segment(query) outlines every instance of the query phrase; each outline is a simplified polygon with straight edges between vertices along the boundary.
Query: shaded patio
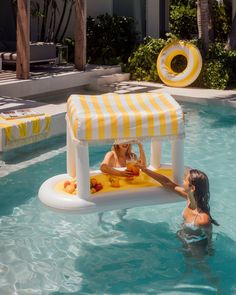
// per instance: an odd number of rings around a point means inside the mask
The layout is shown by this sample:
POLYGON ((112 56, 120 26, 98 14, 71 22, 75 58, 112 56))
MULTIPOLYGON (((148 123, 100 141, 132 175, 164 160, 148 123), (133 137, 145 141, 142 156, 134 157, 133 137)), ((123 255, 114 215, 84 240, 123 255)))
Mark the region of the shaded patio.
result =
MULTIPOLYGON (((54 63, 40 63, 38 64, 34 64, 30 65, 30 70, 29 72, 30 78, 34 78, 53 75, 54 74, 59 74, 77 71, 77 70, 73 64, 67 63, 69 64, 58 65, 54 63)), ((17 80, 16 68, 16 64, 9 64, 3 66, 3 70, 0 73, 0 84, 3 84, 9 81, 12 81, 17 80)))
MULTIPOLYGON (((30 0, 17 0, 16 27, 16 57, 17 55, 15 66, 4 68, 5 72, 1 73, 2 79, 28 79, 35 75, 33 74, 38 71, 38 65, 34 66, 30 65, 30 22, 30 0), (16 71, 15 78, 14 75, 14 71, 16 71)), ((75 41, 74 64, 74 70, 84 71, 86 62, 86 0, 75 0, 75 14, 74 35, 75 41)), ((57 72, 61 70, 60 67, 51 64, 44 67, 41 64, 41 72, 47 71, 52 72, 57 72)), ((67 67, 62 67, 64 71, 67 67)))

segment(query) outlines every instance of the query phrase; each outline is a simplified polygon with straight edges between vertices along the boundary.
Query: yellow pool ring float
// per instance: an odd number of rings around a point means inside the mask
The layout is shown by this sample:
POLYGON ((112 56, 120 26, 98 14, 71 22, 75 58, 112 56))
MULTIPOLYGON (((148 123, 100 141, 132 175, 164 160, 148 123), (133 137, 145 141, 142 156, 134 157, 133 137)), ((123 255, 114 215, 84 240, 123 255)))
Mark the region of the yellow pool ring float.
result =
POLYGON ((202 58, 200 52, 197 47, 192 44, 188 42, 182 41, 177 41, 167 45, 163 48, 158 57, 157 62, 157 71, 159 76, 163 83, 169 86, 178 87, 185 87, 189 85, 195 81, 199 75, 201 71, 202 65, 202 58), (171 63, 174 58, 179 55, 181 55, 185 57, 187 61, 187 66, 182 72, 178 73, 174 71, 171 67, 171 63))

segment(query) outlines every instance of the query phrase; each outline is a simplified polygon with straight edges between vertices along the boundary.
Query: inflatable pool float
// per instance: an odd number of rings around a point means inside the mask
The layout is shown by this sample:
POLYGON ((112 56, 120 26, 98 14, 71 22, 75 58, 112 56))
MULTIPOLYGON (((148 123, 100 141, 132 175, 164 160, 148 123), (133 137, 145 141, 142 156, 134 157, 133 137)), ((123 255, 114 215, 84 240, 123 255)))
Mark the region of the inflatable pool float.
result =
POLYGON ((169 86, 178 87, 185 87, 189 85, 195 81, 199 75, 201 71, 202 65, 202 58, 200 52, 197 47, 192 44, 188 42, 182 41, 177 41, 167 45, 163 48, 158 57, 157 62, 157 68, 158 74, 163 83, 169 86), (187 66, 182 72, 178 73, 173 70, 171 64, 174 58, 179 55, 184 56, 187 61, 187 66))
POLYGON ((142 172, 131 178, 115 177, 104 174, 99 170, 91 171, 89 165, 89 145, 100 143, 113 143, 117 138, 129 141, 136 139, 140 140, 150 138, 151 144, 150 168, 166 175, 181 184, 184 172, 183 151, 184 130, 183 113, 179 104, 167 93, 140 93, 137 94, 74 95, 68 98, 66 119, 67 125, 67 173, 55 176, 45 181, 40 187, 38 196, 42 203, 49 207, 60 210, 73 211, 80 213, 87 213, 149 205, 174 202, 183 200, 177 194, 170 192, 162 187, 155 181, 142 172), (164 139, 171 140, 172 154, 172 165, 161 164, 161 146, 164 139))

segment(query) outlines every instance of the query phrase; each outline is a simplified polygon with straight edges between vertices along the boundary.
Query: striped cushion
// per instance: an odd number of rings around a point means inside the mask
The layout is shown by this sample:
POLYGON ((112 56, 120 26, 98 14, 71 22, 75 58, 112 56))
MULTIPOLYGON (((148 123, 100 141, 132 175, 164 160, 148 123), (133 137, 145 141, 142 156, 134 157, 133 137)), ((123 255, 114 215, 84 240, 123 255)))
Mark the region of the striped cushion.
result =
POLYGON ((0 52, 0 56, 3 61, 16 61, 17 55, 15 52, 0 52))
POLYGON ((41 116, 29 117, 25 118, 21 118, 9 120, 3 119, 5 118, 0 117, 0 129, 2 129, 5 144, 7 145, 8 143, 38 135, 45 134, 49 132, 51 124, 51 117, 48 115, 43 115, 41 116))

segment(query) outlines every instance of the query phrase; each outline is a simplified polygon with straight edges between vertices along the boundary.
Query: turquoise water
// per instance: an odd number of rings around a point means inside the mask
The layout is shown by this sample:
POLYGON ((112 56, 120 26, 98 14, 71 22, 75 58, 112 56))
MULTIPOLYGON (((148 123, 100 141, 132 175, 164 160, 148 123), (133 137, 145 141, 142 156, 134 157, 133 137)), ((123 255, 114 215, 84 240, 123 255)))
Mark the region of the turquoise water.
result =
MULTIPOLYGON (((230 109, 202 107, 185 104, 184 108, 186 125, 185 158, 186 165, 201 169, 209 175, 211 190, 211 215, 220 223, 220 227, 214 227, 213 242, 214 252, 210 255, 201 255, 188 253, 176 236, 182 220, 181 213, 185 204, 181 202, 176 204, 129 209, 125 217, 121 219, 118 211, 106 212, 101 222, 97 214, 82 215, 58 213, 43 207, 37 199, 37 192, 42 182, 52 176, 65 172, 66 168, 64 137, 58 138, 50 142, 36 145, 9 153, 5 157, 6 165, 0 169, 0 227, 0 294, 6 295, 11 294, 29 295, 48 294, 52 295, 73 294, 236 294, 236 217, 235 195, 236 155, 236 113, 230 109)), ((108 145, 91 148, 91 166, 96 169, 104 154, 109 149, 108 145)), ((170 147, 167 142, 163 148, 163 161, 169 162, 170 147)), ((149 142, 143 144, 149 158, 149 142)))

